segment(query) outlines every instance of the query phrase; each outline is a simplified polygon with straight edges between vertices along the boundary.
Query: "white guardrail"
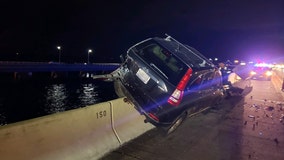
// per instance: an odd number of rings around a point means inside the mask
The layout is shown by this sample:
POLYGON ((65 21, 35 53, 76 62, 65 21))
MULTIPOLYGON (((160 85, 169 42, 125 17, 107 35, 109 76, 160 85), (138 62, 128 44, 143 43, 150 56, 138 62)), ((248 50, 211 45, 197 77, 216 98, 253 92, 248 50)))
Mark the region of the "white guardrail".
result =
POLYGON ((45 116, 0 127, 0 157, 4 160, 93 160, 98 159, 128 141, 135 138, 154 127, 154 126, 148 123, 144 123, 144 116, 141 115, 135 110, 133 105, 126 102, 124 97, 114 100, 97 104, 90 106, 45 116))

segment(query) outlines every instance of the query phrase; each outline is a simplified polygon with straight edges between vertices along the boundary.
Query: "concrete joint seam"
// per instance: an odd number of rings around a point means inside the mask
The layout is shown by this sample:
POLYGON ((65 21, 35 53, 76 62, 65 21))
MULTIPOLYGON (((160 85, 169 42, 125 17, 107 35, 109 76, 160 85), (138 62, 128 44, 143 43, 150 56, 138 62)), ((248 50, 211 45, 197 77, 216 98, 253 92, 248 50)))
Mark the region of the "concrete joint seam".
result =
POLYGON ((114 124, 113 109, 113 105, 111 101, 107 102, 110 104, 111 116, 111 126, 115 136, 116 136, 117 139, 120 145, 122 144, 122 142, 115 128, 114 124))

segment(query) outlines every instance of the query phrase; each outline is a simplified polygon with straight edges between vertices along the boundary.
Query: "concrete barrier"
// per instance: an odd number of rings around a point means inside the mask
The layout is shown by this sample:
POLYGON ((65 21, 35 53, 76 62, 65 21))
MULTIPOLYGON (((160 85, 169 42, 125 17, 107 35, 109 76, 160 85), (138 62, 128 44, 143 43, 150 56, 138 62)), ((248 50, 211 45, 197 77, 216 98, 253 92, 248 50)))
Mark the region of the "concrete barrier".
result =
POLYGON ((119 147, 123 143, 138 136, 151 128, 148 124, 144 124, 142 120, 142 116, 137 114, 132 105, 123 101, 123 98, 122 98, 86 107, 55 114, 16 123, 0 127, 0 157, 4 160, 56 160, 91 160, 100 158, 105 154, 119 147), (141 127, 143 129, 136 129, 141 127))
POLYGON ((273 85, 276 90, 276 92, 282 95, 283 98, 284 96, 284 92, 282 90, 282 86, 284 82, 283 81, 284 78, 281 76, 284 74, 280 74, 279 70, 278 72, 275 72, 275 69, 274 72, 274 73, 271 78, 271 81, 273 85))

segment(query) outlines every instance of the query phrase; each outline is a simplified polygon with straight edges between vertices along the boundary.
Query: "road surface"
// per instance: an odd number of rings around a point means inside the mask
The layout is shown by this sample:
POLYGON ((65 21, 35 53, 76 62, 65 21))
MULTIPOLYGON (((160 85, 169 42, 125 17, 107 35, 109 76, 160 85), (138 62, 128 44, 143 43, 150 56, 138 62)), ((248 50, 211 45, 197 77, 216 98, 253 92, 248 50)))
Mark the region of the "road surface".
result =
POLYGON ((100 160, 191 160, 248 160, 252 159, 263 160, 284 160, 284 102, 281 93, 276 92, 275 88, 270 81, 252 81, 253 88, 252 92, 243 98, 237 97, 225 100, 220 106, 195 116, 188 119, 173 133, 167 136, 161 133, 161 131, 155 128, 149 131, 105 156, 100 160))

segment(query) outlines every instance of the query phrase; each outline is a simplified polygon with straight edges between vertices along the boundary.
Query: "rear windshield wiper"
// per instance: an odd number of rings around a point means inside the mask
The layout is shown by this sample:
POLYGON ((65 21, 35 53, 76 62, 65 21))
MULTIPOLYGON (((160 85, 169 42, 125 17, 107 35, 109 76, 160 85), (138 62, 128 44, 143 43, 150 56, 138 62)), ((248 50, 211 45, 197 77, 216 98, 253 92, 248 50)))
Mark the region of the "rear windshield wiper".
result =
POLYGON ((154 67, 154 68, 160 72, 164 77, 168 79, 168 78, 165 73, 160 70, 155 64, 151 63, 150 62, 150 66, 154 67))

